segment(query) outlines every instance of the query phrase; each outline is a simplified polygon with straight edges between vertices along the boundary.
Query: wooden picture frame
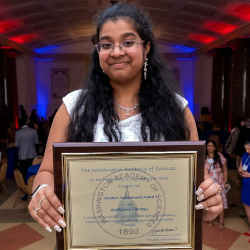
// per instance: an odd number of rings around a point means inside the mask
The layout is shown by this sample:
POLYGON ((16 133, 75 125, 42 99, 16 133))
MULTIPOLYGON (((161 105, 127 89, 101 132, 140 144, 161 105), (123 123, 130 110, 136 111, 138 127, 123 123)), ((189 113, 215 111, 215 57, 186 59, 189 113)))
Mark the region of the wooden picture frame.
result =
POLYGON ((66 208, 65 219, 67 226, 61 233, 57 233, 57 244, 58 250, 113 249, 185 249, 202 250, 202 211, 196 211, 194 207, 197 202, 195 191, 203 179, 203 174, 205 154, 205 142, 186 142, 158 142, 104 143, 54 143, 53 148, 54 162, 55 192, 66 208))

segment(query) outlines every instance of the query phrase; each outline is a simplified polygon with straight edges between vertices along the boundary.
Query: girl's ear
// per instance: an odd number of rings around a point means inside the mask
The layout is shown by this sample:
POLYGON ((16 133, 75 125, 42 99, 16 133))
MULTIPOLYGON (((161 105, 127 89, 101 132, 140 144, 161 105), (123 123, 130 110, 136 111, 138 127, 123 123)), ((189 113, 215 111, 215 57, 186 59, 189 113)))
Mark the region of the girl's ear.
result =
POLYGON ((150 42, 148 42, 145 47, 145 60, 150 50, 151 46, 150 42))

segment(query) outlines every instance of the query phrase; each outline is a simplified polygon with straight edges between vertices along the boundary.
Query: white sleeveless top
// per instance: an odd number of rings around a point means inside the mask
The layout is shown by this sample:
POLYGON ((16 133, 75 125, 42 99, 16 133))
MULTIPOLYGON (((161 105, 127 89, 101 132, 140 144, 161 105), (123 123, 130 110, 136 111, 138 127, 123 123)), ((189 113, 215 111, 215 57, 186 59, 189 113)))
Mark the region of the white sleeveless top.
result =
MULTIPOLYGON (((140 113, 119 122, 118 125, 121 132, 121 142, 144 141, 142 140, 141 131, 141 122, 142 120, 141 115, 140 113)), ((104 132, 103 128, 104 126, 104 121, 102 115, 103 114, 99 114, 97 122, 94 128, 94 142, 109 142, 108 138, 104 132)), ((80 95, 82 90, 76 90, 71 92, 64 97, 63 98, 63 102, 70 116, 72 115, 74 109, 77 102, 77 100, 80 95)), ((187 100, 181 96, 177 94, 176 93, 177 98, 177 102, 184 111, 185 108, 188 104, 187 100)))

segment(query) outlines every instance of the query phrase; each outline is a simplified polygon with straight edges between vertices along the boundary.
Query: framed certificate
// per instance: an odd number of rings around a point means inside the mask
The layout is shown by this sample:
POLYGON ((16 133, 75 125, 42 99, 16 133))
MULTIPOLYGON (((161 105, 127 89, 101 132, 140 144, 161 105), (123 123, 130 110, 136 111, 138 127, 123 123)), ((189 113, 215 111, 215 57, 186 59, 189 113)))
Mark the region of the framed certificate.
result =
POLYGON ((205 155, 205 149, 204 142, 146 142, 144 143, 57 143, 53 145, 54 157, 55 191, 59 198, 63 203, 66 211, 65 218, 67 226, 61 233, 57 233, 57 242, 58 250, 115 249, 185 249, 202 250, 202 233, 201 220, 202 212, 194 209, 196 202, 195 191, 203 178, 203 167, 205 155))

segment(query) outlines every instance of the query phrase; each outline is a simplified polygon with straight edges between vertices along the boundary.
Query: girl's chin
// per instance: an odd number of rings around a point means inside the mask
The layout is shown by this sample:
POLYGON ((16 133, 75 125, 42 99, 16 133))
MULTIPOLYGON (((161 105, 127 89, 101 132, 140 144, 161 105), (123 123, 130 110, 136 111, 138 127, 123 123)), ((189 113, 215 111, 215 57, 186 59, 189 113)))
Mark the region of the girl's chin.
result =
POLYGON ((127 82, 131 77, 130 78, 128 73, 122 73, 118 74, 119 73, 110 75, 110 79, 115 82, 127 82))

